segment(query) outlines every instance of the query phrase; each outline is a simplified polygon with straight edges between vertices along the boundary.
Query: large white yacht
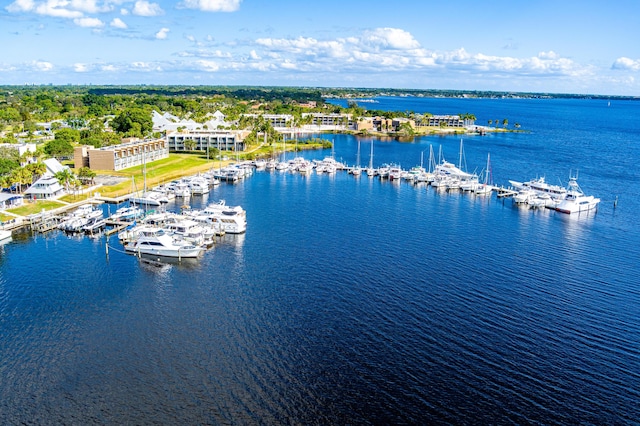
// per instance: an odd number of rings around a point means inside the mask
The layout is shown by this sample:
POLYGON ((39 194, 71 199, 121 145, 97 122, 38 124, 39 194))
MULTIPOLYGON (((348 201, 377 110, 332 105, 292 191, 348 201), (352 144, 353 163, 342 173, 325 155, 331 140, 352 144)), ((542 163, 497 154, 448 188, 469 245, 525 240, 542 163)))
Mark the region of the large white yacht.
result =
POLYGON ((175 237, 167 233, 162 229, 150 227, 140 231, 136 239, 125 245, 125 250, 133 254, 141 255, 141 254, 179 258, 189 258, 198 257, 204 249, 191 243, 175 237))
POLYGON ((584 193, 577 182, 577 177, 570 177, 565 198, 560 201, 556 206, 555 209, 560 212, 569 214, 583 212, 596 209, 601 200, 591 195, 587 196, 584 193))

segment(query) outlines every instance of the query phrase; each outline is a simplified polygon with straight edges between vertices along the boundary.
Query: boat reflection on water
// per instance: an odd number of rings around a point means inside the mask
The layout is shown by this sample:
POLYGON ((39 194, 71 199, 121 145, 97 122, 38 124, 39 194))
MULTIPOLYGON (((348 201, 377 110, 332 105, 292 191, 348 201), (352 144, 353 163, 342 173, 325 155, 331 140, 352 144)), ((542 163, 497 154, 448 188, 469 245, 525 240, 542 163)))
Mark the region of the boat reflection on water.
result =
POLYGON ((171 269, 172 266, 178 266, 178 267, 194 269, 199 267, 201 261, 197 258, 177 258, 164 256, 160 256, 141 253, 138 258, 140 265, 144 267, 147 270, 152 270, 161 271, 171 269))

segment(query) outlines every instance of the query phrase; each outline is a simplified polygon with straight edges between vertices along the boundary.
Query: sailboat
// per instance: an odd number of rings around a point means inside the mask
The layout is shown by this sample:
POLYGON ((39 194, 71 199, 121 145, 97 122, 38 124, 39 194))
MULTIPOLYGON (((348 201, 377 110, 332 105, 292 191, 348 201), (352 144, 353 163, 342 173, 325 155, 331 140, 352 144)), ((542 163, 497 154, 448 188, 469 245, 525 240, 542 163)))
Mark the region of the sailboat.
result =
POLYGON ((490 153, 488 153, 487 164, 485 170, 485 176, 483 181, 478 188, 474 191, 476 195, 485 195, 489 194, 493 191, 494 187, 493 185, 490 164, 490 153))
POLYGON ((286 160, 286 135, 283 135, 283 150, 284 152, 282 161, 277 162, 275 165, 275 169, 280 171, 285 170, 288 168, 288 164, 286 160))
POLYGON ((367 169, 365 171, 368 177, 373 177, 377 174, 377 170, 373 168, 373 139, 371 142, 371 149, 370 154, 369 165, 367 169))
MULTIPOLYGON (((159 206, 163 204, 168 203, 168 197, 164 194, 158 191, 147 191, 146 172, 146 157, 143 152, 143 191, 139 194, 134 193, 129 199, 130 203, 146 206, 159 206)), ((133 177, 132 178, 133 182, 132 183, 135 187, 135 181, 133 177)))
POLYGON ((355 176, 360 176, 362 172, 362 168, 360 166, 360 141, 358 140, 357 158, 355 167, 351 169, 351 173, 355 176))

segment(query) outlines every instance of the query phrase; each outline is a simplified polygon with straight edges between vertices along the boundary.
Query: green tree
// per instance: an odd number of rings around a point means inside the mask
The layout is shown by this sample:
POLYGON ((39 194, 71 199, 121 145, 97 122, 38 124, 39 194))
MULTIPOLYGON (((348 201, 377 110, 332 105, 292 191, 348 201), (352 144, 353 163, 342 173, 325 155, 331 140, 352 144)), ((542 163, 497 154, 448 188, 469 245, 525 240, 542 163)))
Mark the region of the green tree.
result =
POLYGON ((24 167, 31 173, 32 179, 31 177, 31 182, 33 182, 46 173, 47 169, 45 164, 41 162, 36 162, 38 163, 31 163, 24 167))
POLYGON ((503 128, 506 128, 508 125, 508 119, 504 118, 502 122, 503 128))
POLYGON ((153 127, 153 124, 150 112, 138 107, 133 107, 125 110, 118 115, 112 120, 111 125, 115 131, 131 136, 143 137, 151 132, 153 127))
POLYGON ((4 176, 10 174, 13 170, 18 169, 20 165, 17 161, 5 158, 0 158, 0 175, 4 176))
POLYGON ((78 171, 78 178, 81 182, 85 184, 89 183, 93 184, 94 182, 94 178, 96 177, 96 173, 88 167, 81 167, 78 171))
POLYGON ((197 144, 195 140, 191 139, 188 139, 184 141, 184 147, 186 151, 194 151, 196 147, 197 144))
POLYGON ((73 146, 70 142, 63 140, 57 139, 47 142, 44 146, 44 152, 48 155, 57 158, 69 157, 73 155, 74 150, 73 146))
POLYGON ((70 143, 70 144, 79 142, 81 137, 81 132, 78 130, 70 128, 63 128, 56 131, 54 134, 56 140, 63 141, 70 143))
POLYGON ((75 183, 76 177, 70 169, 66 168, 64 170, 57 172, 54 176, 60 184, 64 186, 66 191, 69 192, 70 187, 75 183))

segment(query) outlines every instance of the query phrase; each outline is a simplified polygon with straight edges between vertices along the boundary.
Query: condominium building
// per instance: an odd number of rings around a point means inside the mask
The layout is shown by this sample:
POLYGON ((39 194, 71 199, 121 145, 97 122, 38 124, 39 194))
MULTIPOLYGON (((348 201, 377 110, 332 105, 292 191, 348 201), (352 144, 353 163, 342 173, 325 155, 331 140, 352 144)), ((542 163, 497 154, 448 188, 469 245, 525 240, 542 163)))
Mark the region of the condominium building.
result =
POLYGON ((173 152, 188 151, 196 150, 197 151, 205 151, 214 148, 220 151, 245 151, 245 145, 244 139, 249 133, 248 131, 228 130, 193 130, 195 131, 172 132, 167 133, 166 140, 168 149, 173 152), (192 147, 187 141, 193 141, 192 147))
POLYGON ((168 157, 169 151, 166 141, 163 139, 147 140, 134 140, 125 143, 99 148, 95 148, 91 146, 85 146, 77 147, 74 152, 74 166, 77 170, 82 167, 88 167, 94 170, 119 170, 140 165, 168 157))

